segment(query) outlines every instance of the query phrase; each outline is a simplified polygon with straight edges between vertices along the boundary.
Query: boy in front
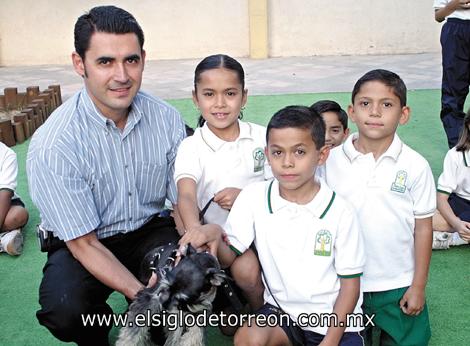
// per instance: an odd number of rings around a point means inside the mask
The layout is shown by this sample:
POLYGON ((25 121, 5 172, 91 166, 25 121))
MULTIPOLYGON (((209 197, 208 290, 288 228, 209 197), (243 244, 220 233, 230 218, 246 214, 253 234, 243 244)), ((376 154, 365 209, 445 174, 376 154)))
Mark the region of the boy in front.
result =
MULTIPOLYGON (((356 82, 352 94, 352 105, 348 107, 349 117, 356 123, 359 133, 350 135, 342 146, 332 150, 325 167, 325 181, 356 208, 363 233, 366 253, 366 262, 362 284, 364 295, 364 313, 375 314, 374 322, 381 330, 381 344, 393 345, 427 345, 430 337, 430 328, 425 299, 425 291, 431 254, 432 234, 431 219, 436 207, 434 181, 428 162, 419 154, 401 142, 395 130, 409 120, 410 109, 406 105, 406 86, 399 76, 392 72, 384 70, 374 70, 367 73, 356 82)), ((371 329, 365 332, 366 340, 370 340, 371 329)))
POLYGON ((284 324, 273 327, 246 324, 236 332, 234 341, 236 345, 286 345, 290 344, 315 345, 362 345, 363 341, 359 333, 361 326, 337 326, 342 322, 347 324, 347 314, 361 312, 359 295, 360 277, 365 259, 361 235, 353 207, 335 194, 324 182, 315 179, 316 168, 324 163, 328 155, 329 147, 325 145, 325 125, 318 113, 308 108, 300 106, 289 106, 277 112, 270 121, 267 128, 267 147, 266 151, 275 179, 265 182, 253 183, 242 190, 232 208, 224 228, 228 237, 228 243, 221 241, 223 232, 217 225, 205 225, 205 231, 187 233, 180 241, 183 248, 189 243, 197 247, 207 243, 218 256, 223 265, 229 266, 240 253, 247 251, 254 240, 263 271, 265 284, 264 306, 256 313, 266 315, 287 313, 291 320, 291 329, 284 324), (324 325, 314 326, 308 325, 292 326, 292 322, 301 322, 299 316, 304 313, 320 315, 335 313, 339 323, 328 327, 324 325), (294 327, 301 338, 294 341, 294 327))

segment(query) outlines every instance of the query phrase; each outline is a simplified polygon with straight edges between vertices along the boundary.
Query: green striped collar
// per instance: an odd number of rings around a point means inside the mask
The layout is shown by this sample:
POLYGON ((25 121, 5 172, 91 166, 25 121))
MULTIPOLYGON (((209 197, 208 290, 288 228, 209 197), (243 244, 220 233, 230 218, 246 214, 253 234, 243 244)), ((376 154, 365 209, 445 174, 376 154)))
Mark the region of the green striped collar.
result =
MULTIPOLYGON (((337 194, 329 188, 324 181, 320 181, 320 189, 312 200, 307 204, 300 207, 305 207, 312 213, 319 218, 322 219, 326 216, 334 201, 337 194)), ((268 212, 272 214, 276 211, 281 209, 285 207, 289 204, 299 206, 296 203, 290 202, 282 198, 279 193, 279 184, 277 180, 273 179, 269 184, 267 192, 267 202, 268 212)))

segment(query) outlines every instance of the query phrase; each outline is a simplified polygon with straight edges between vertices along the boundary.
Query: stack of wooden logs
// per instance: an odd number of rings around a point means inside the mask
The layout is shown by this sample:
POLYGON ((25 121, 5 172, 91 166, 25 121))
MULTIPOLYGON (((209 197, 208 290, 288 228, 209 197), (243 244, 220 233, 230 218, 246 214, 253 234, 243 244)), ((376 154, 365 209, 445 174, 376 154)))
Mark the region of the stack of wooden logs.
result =
POLYGON ((37 128, 42 125, 53 111, 62 103, 62 99, 60 85, 52 85, 41 92, 38 86, 33 86, 27 87, 26 92, 19 94, 17 88, 4 88, 4 95, 0 95, 0 141, 11 147, 17 143, 21 143, 30 138, 37 128))

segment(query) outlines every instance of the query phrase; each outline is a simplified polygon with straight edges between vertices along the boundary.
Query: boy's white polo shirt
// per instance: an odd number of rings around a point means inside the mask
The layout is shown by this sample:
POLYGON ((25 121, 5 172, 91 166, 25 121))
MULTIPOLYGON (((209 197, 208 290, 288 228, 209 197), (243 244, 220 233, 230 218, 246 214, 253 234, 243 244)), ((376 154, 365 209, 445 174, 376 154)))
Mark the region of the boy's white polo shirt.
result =
MULTIPOLYGON (((279 182, 274 180, 252 184, 243 189, 235 202, 224 227, 233 250, 238 253, 246 251, 254 240, 267 283, 280 306, 295 322, 300 314, 328 314, 332 312, 340 287, 340 277, 353 277, 361 275, 365 260, 362 240, 354 208, 331 190, 324 181, 320 181, 321 188, 312 201, 305 205, 299 205, 283 199, 279 193, 279 182)), ((304 328, 325 335, 327 330, 326 325, 304 326, 304 328)), ((264 295, 264 300, 273 306, 277 305, 266 288, 264 295)), ((361 314, 362 297, 353 312, 361 314)), ((349 331, 357 331, 363 329, 359 325, 345 329, 349 331)))
POLYGON ((12 198, 16 198, 15 192, 17 185, 17 177, 18 169, 16 155, 14 151, 4 144, 5 143, 0 142, 0 190, 5 189, 11 191, 13 194, 12 198))
MULTIPOLYGON (((184 139, 180 145, 176 158, 174 175, 176 183, 183 178, 193 179, 197 185, 197 200, 199 209, 202 210, 209 201, 213 198, 216 193, 225 188, 232 187, 242 189, 251 182, 262 181, 273 176, 265 156, 264 151, 266 144, 266 128, 256 124, 239 121, 240 133, 239 137, 233 142, 227 142, 217 137, 206 124, 196 129, 193 135, 184 139)), ((228 214, 228 210, 222 209, 217 203, 211 203, 204 217, 206 223, 215 223, 221 225, 225 223, 228 214)))
POLYGON ((470 201, 470 151, 457 151, 455 147, 448 151, 445 157, 443 165, 443 171, 439 177, 437 191, 448 194, 454 193, 460 197, 470 201))
POLYGON ((397 134, 385 153, 376 161, 372 153, 362 154, 354 148, 353 141, 357 139, 357 134, 351 134, 343 145, 331 150, 325 166, 325 178, 329 186, 346 199, 356 208, 363 233, 366 253, 366 263, 362 280, 363 291, 382 291, 409 286, 412 282, 414 271, 414 239, 415 219, 431 217, 434 213, 436 206, 436 192, 432 173, 428 163, 422 156, 401 142, 397 134))

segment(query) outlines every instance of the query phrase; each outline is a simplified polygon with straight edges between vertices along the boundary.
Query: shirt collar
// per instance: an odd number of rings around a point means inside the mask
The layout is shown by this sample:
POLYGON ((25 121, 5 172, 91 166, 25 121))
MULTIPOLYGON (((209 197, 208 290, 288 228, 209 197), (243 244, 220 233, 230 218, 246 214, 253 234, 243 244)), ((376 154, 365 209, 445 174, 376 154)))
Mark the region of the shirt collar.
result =
MULTIPOLYGON (((360 153, 354 146, 353 142, 358 138, 359 133, 352 133, 346 140, 342 146, 343 151, 347 158, 352 162, 358 157, 365 154, 360 153)), ((394 138, 391 144, 387 150, 380 156, 379 160, 385 157, 389 157, 397 161, 400 154, 402 150, 403 144, 398 135, 395 132, 394 138)))
MULTIPOLYGON (((109 123, 115 126, 111 120, 104 116, 102 114, 96 106, 90 97, 85 87, 80 92, 79 98, 82 102, 85 111, 85 115, 87 116, 100 127, 106 128, 109 123)), ((142 118, 142 112, 137 101, 136 103, 137 94, 130 107, 130 111, 126 122, 126 126, 123 132, 124 135, 132 130, 135 126, 142 118)))
POLYGON ((470 165, 470 150, 466 150, 468 151, 463 151, 462 153, 465 167, 469 167, 470 165))
MULTIPOLYGON (((206 121, 200 131, 203 140, 214 152, 220 150, 223 145, 227 143, 227 142, 221 139, 214 134, 209 128, 206 121)), ((252 139, 252 129, 250 124, 239 120, 238 121, 240 131, 239 135, 235 142, 239 141, 241 139, 252 139)))
POLYGON ((293 208, 306 210, 318 218, 323 218, 327 213, 334 201, 336 194, 327 185, 324 180, 320 178, 316 178, 320 185, 320 189, 315 196, 309 203, 302 205, 288 201, 281 197, 279 191, 279 182, 275 178, 269 183, 267 196, 268 204, 268 211, 271 213, 275 213, 290 206, 293 208))

